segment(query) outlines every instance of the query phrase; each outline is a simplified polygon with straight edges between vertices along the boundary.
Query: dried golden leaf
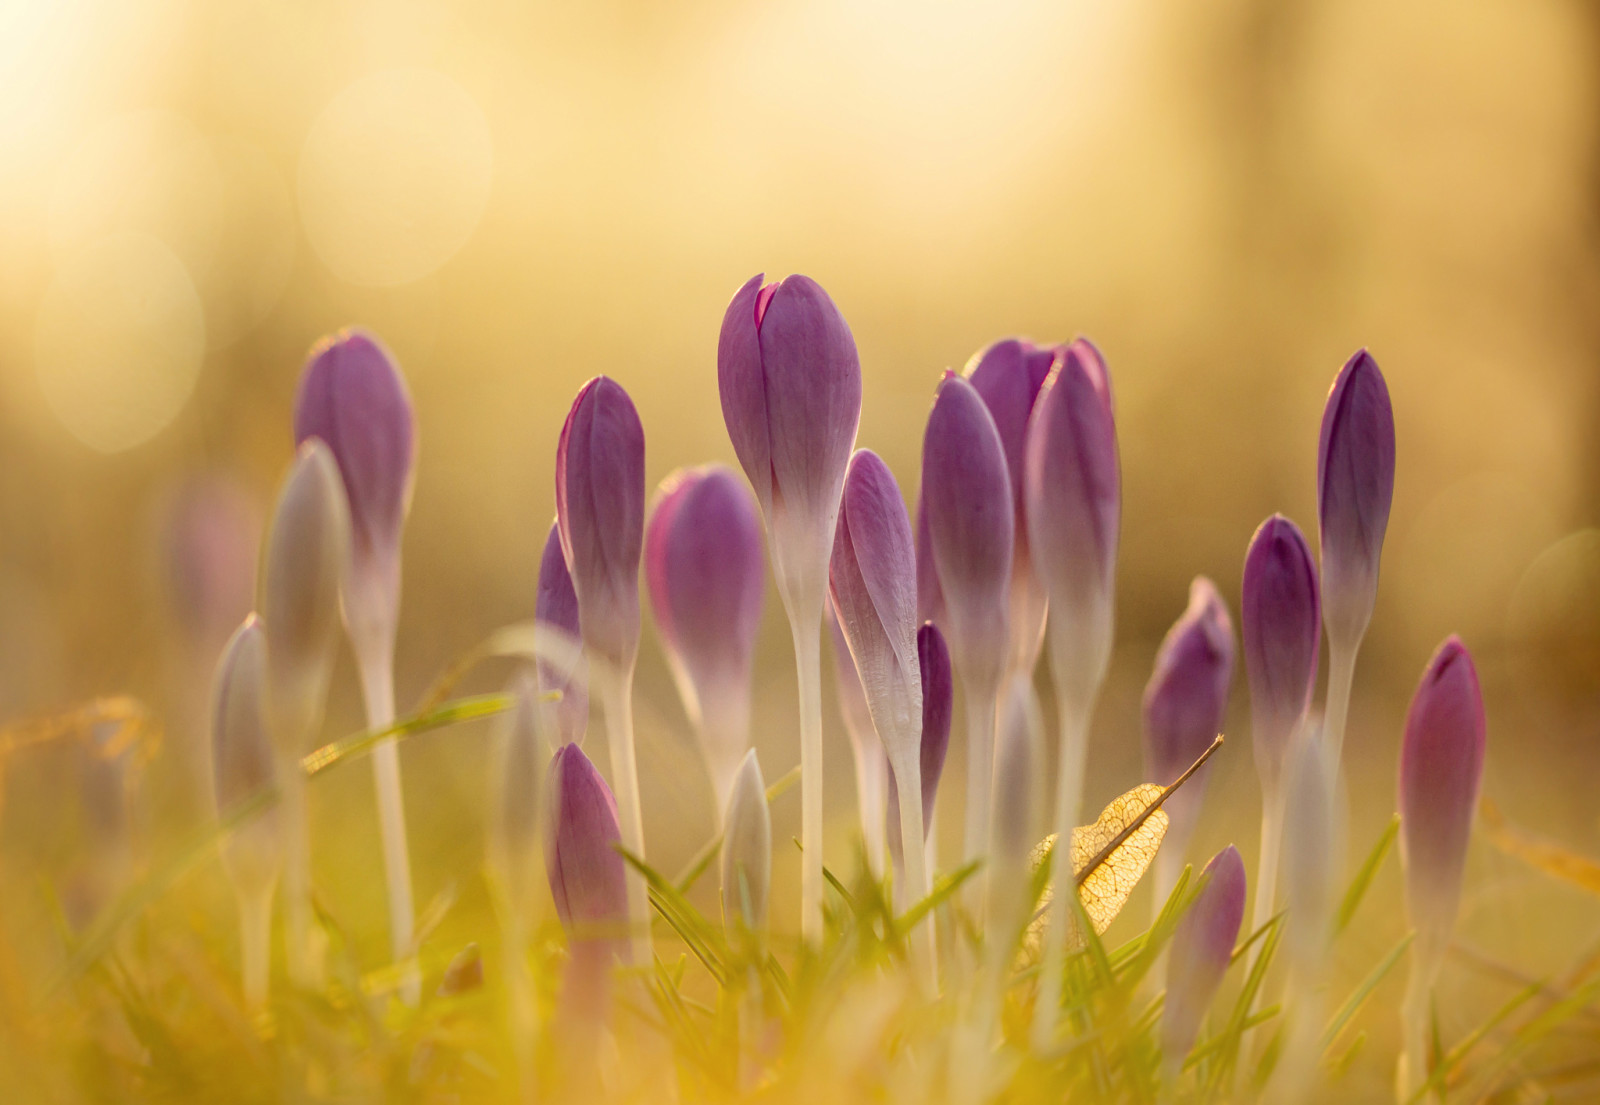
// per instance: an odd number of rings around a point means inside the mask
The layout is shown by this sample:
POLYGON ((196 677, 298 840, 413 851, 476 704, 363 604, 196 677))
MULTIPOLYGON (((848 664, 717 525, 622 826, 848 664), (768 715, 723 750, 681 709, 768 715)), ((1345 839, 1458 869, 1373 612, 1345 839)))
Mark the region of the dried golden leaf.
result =
POLYGON ((1480 821, 1486 837, 1496 848, 1547 874, 1594 894, 1600 894, 1600 862, 1509 823, 1491 801, 1485 798, 1480 803, 1480 821))

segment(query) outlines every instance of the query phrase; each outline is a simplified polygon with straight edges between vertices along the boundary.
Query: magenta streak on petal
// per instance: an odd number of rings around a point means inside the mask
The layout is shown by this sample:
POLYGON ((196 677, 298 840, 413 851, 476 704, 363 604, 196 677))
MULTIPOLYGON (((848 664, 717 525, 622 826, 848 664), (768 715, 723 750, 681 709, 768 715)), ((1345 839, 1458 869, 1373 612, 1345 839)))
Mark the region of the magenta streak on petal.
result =
POLYGON ((755 305, 755 324, 758 330, 762 322, 771 299, 778 289, 779 283, 775 282, 763 286, 758 293, 755 305))

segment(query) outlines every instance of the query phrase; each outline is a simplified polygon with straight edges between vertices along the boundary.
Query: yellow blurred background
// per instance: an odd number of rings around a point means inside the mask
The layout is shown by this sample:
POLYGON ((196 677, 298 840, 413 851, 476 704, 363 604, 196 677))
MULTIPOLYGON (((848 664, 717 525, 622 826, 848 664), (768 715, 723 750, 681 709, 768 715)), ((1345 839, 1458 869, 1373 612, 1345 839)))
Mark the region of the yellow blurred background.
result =
MULTIPOLYGON (((290 458, 289 406, 304 353, 316 338, 348 322, 371 326, 397 355, 418 404, 421 467, 407 537, 398 677, 402 708, 490 629, 531 615, 538 555, 553 513, 554 442, 571 396, 589 375, 612 374, 634 395, 646 429, 651 483, 681 465, 732 458, 717 399, 714 344, 726 300, 752 273, 806 272, 827 287, 855 331, 865 371, 860 443, 883 453, 912 497, 923 423, 939 373, 999 336, 1093 337, 1114 372, 1125 483, 1117 653, 1092 738, 1091 806, 1140 780, 1138 694, 1194 573, 1214 577, 1236 614, 1242 554, 1256 524, 1279 509, 1315 533, 1315 443, 1326 388, 1351 351, 1369 345, 1388 377, 1398 422, 1398 478, 1377 611, 1359 666, 1347 750, 1353 855, 1364 855, 1393 806, 1394 760, 1407 697, 1435 645, 1459 631, 1479 660, 1491 718, 1486 790, 1513 819, 1600 855, 1600 234, 1600 9, 1582 0, 1126 0, 1122 3, 864 0, 552 4, 266 0, 0 0, 0 720, 50 716, 100 694, 134 695, 164 720, 166 743, 127 811, 140 866, 204 808, 184 787, 218 635, 245 612, 259 521, 290 458), (211 526, 233 569, 184 559, 183 525, 211 526)), ((419 900, 450 886, 477 903, 484 732, 470 725, 403 748, 419 900)), ((1596 904, 1478 847, 1464 929, 1529 974, 1560 969, 1600 925, 1596 904)), ((638 679, 646 833, 661 867, 675 869, 711 832, 710 793, 649 627, 638 679)), ((85 798, 68 758, 36 750, 7 764, 5 862, 34 880, 84 865, 85 798)), ((349 767, 320 782, 313 798, 331 904, 380 958, 382 890, 367 771, 349 767)), ((1241 669, 1195 857, 1235 840, 1253 857, 1258 805, 1241 669)), ((791 654, 780 609, 771 600, 761 640, 757 742, 770 780, 797 762, 791 654)), ((841 863, 853 813, 847 745, 829 703, 828 803, 841 863)), ((47 911, 15 900, 0 910, 21 948, 51 946, 47 911)), ((1350 957, 1369 964, 1403 928, 1391 868, 1382 922, 1350 957)), ((336 678, 328 739, 361 726, 348 657, 336 678)), ((960 771, 950 772, 942 828, 955 841, 960 771)), ((798 835, 798 802, 776 806, 775 839, 798 835)), ((780 919, 798 865, 779 847, 780 919)))

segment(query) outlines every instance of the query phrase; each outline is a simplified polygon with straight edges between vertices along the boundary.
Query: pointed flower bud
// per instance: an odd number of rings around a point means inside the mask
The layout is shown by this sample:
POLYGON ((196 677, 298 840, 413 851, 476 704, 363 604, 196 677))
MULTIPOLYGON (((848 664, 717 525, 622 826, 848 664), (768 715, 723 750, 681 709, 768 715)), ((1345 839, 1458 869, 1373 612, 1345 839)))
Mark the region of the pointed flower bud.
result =
POLYGON ((1241 602, 1243 648, 1251 698, 1253 741, 1258 772, 1269 794, 1277 787, 1289 741, 1306 714, 1315 682, 1321 627, 1316 567, 1301 531, 1283 515, 1272 515, 1253 535, 1245 561, 1241 602))
POLYGON ((945 605, 955 664, 967 684, 987 695, 997 694, 1009 651, 1008 618, 1015 524, 1014 505, 1005 453, 995 422, 979 393, 966 379, 948 372, 940 384, 923 441, 921 502, 925 507, 934 566, 945 605))
POLYGON ((724 819, 724 834, 721 852, 722 903, 725 923, 731 928, 741 924, 748 932, 758 932, 766 928, 771 874, 771 826, 764 781, 754 749, 749 749, 740 764, 731 786, 724 819))
MULTIPOLYGON (((275 761, 267 720, 266 639, 260 621, 252 614, 237 630, 224 649, 213 682, 211 738, 216 807, 220 816, 226 817, 244 803, 277 784, 275 761)), ((278 815, 275 807, 245 823, 226 842, 223 853, 230 875, 242 893, 258 893, 271 888, 281 868, 283 853, 278 815)))
POLYGON ((1200 1027, 1230 963, 1244 913, 1246 897, 1246 874, 1238 849, 1230 845, 1214 856, 1201 873, 1201 885, 1187 913, 1178 922, 1170 947, 1162 1028, 1162 1051, 1171 1069, 1178 1070, 1192 1047, 1200 1027))
POLYGON ((350 526, 345 494, 332 453, 319 438, 303 443, 280 492, 263 557, 260 603, 268 649, 274 739, 282 756, 298 757, 307 753, 322 712, 338 635, 340 586, 349 554, 350 526))
POLYGON ((1046 592, 1033 566, 1029 542, 1024 486, 1025 452, 1028 424, 1036 398, 1059 353, 1055 348, 1041 348, 1023 340, 1009 339, 997 342, 973 357, 964 373, 984 401, 995 422, 1005 455, 1013 501, 1014 535, 1008 622, 1011 642, 1008 669, 1033 672, 1042 641, 1047 604, 1046 592))
POLYGON ((1414 926, 1422 933, 1446 939, 1457 915, 1465 857, 1480 787, 1486 740, 1486 721, 1478 677, 1470 653, 1458 638, 1450 636, 1435 653, 1411 702, 1406 721, 1399 768, 1399 805, 1401 816, 1401 852, 1405 870, 1408 909, 1414 926))
POLYGON ((564 744, 552 758, 547 780, 545 851, 547 873, 557 913, 574 947, 574 953, 608 951, 627 959, 630 946, 624 935, 628 917, 624 860, 616 848, 621 839, 615 802, 609 787, 578 745, 564 744))
POLYGON ((1034 568, 1043 580, 1056 618, 1052 637, 1053 665, 1071 684, 1069 692, 1087 700, 1102 679, 1109 657, 1115 565, 1120 523, 1120 469, 1109 379, 1103 359, 1093 345, 1081 337, 1065 348, 1035 402, 1027 438, 1024 471, 1025 508, 1034 568))
POLYGON ((760 525, 754 501, 744 483, 726 466, 713 465, 674 473, 661 484, 644 539, 645 572, 655 620, 685 706, 698 731, 714 785, 719 810, 726 808, 733 778, 748 747, 754 651, 762 610, 764 570, 760 525))
POLYGON ((1395 431, 1392 407, 1383 374, 1364 348, 1351 357, 1337 377, 1330 392, 1321 427, 1318 458, 1318 496, 1324 615, 1331 640, 1351 648, 1363 637, 1375 603, 1380 555, 1392 502, 1395 472, 1395 431))
MULTIPOLYGON (((570 637, 575 644, 582 640, 578 601, 562 550, 558 523, 552 523, 540 562, 535 609, 535 623, 548 626, 570 637)), ((585 681, 586 667, 580 657, 577 670, 567 671, 552 663, 540 661, 537 666, 539 691, 558 692, 561 697, 548 712, 552 714, 554 723, 552 737, 560 743, 582 743, 587 728, 589 707, 585 681)))
POLYGON ((490 809, 493 815, 488 844, 490 862, 511 909, 520 923, 530 919, 543 861, 538 845, 543 767, 546 754, 543 737, 538 682, 531 672, 521 671, 507 688, 513 697, 512 707, 500 718, 494 736, 489 785, 490 809))
POLYGON ((298 444, 314 437, 326 443, 336 461, 348 496, 351 526, 351 570, 345 595, 345 614, 359 650, 361 639, 371 634, 376 646, 392 648, 399 603, 401 530, 409 508, 414 480, 416 439, 413 405, 395 361, 373 335, 360 330, 346 330, 322 340, 312 350, 295 400, 294 431, 298 444))
MULTIPOLYGON (((924 814, 923 828, 925 840, 931 829, 933 808, 947 753, 952 722, 954 685, 950 654, 943 635, 932 622, 925 622, 918 631, 917 639, 923 696, 923 714, 920 750, 921 791, 924 814)), ((897 816, 891 812, 886 825, 889 848, 897 866, 902 863, 902 840, 897 816)), ((888 810, 898 811, 898 791, 892 774, 889 780, 888 810)))
POLYGON ((861 404, 861 372, 854 339, 845 320, 821 287, 805 276, 795 275, 764 287, 758 274, 735 294, 724 317, 718 347, 718 378, 723 414, 737 456, 754 489, 772 538, 772 554, 781 587, 821 587, 822 580, 789 579, 789 575, 825 569, 845 472, 855 440, 861 404))
POLYGON ((874 727, 863 687, 831 600, 825 604, 826 619, 832 636, 840 714, 852 747, 855 769, 859 815, 869 869, 875 878, 881 877, 885 843, 884 835, 888 768, 886 755, 874 727))
POLYGON ((575 399, 561 432, 556 465, 556 496, 562 548, 579 602, 584 644, 619 668, 631 670, 637 651, 639 632, 638 576, 642 545, 644 502, 644 435, 634 404, 619 384, 601 375, 585 384, 575 399))

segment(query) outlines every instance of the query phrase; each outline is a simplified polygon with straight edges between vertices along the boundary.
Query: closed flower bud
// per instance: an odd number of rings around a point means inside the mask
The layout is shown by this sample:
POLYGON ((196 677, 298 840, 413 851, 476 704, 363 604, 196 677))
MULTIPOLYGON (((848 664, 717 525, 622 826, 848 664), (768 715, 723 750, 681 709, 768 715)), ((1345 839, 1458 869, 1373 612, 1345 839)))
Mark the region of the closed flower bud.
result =
POLYGON ((297 758, 307 753, 322 712, 338 635, 340 586, 349 555, 349 517, 344 490, 331 452, 319 438, 302 444, 278 498, 264 553, 260 605, 268 647, 272 727, 281 755, 297 758))
POLYGON ((727 807, 729 791, 748 746, 754 652, 762 610, 764 571, 760 525, 754 502, 742 481, 728 468, 714 465, 672 474, 662 484, 645 534, 644 551, 646 579, 656 622, 681 695, 700 736, 720 809, 727 807))
POLYGON ((207 663, 251 608, 261 530, 260 510, 233 481, 206 476, 185 483, 168 503, 161 520, 160 549, 163 581, 174 619, 187 641, 205 652, 207 663))
MULTIPOLYGON (((215 800, 219 815, 225 817, 277 783, 274 753, 267 720, 266 641, 260 621, 252 614, 237 630, 224 649, 213 682, 211 737, 215 800)), ((275 807, 245 823, 227 839, 222 852, 230 875, 242 894, 257 894, 271 889, 282 867, 283 847, 278 815, 275 807)))
POLYGON ((1059 353, 1055 348, 1041 348, 1013 338, 995 343, 972 358, 964 373, 984 401, 993 418, 1005 455, 1013 501, 1014 535, 1008 623, 1011 641, 1008 664, 1009 670, 1033 672, 1041 645, 1047 606, 1046 592, 1033 566, 1026 514, 1024 471, 1027 430, 1035 400, 1059 353))
POLYGON ((629 959, 629 943, 625 938, 628 915, 624 860, 616 848, 621 839, 613 793, 578 745, 564 744, 551 760, 547 781, 545 849, 546 867, 555 907, 573 945, 574 955, 606 951, 629 959))
POLYGON ((1277 787, 1290 738, 1305 717, 1315 682, 1321 629, 1316 567, 1301 531, 1288 519, 1275 514, 1259 527, 1250 543, 1245 562, 1241 603, 1241 626, 1252 713, 1253 741, 1258 772, 1269 795, 1277 787))
POLYGON ((1347 361, 1330 391, 1321 426, 1318 459, 1318 490, 1323 610, 1331 640, 1352 649, 1364 634, 1373 609, 1378 580, 1379 561, 1392 501, 1395 472, 1395 429, 1391 403, 1383 374, 1364 348, 1347 361))
MULTIPOLYGON (((954 686, 950 654, 943 635, 932 622, 926 622, 919 628, 917 637, 923 708, 920 753, 921 791, 924 814, 924 839, 931 829, 933 806, 947 754, 952 723, 954 686)), ((887 823, 887 837, 890 850, 897 866, 903 862, 900 830, 897 817, 890 816, 887 823)), ((892 774, 889 780, 888 810, 898 810, 898 792, 892 774)))
POLYGON ((631 669, 636 657, 639 633, 638 576, 642 543, 644 507, 644 435, 635 407, 625 391, 614 381, 601 375, 586 383, 576 397, 561 432, 556 465, 556 498, 562 547, 578 600, 585 645, 620 669, 631 669))
POLYGON ((788 578, 825 569, 844 477, 854 443, 860 414, 861 374, 854 339, 845 320, 821 287, 805 276, 795 275, 764 287, 758 274, 735 294, 724 317, 718 347, 718 381, 724 417, 735 452, 754 489, 772 539, 772 551, 780 585, 787 589, 821 587, 823 579, 788 578))
POLYGON ((1445 641, 1428 665, 1408 710, 1401 751, 1399 775, 1400 843, 1405 872, 1408 909, 1414 926, 1424 935, 1447 939, 1457 914, 1466 852, 1478 799, 1486 742, 1486 721, 1479 682, 1472 657, 1460 640, 1453 636, 1445 641))
POLYGON ((955 663, 963 678, 986 695, 996 694, 1004 672, 1010 643, 1007 623, 1015 525, 1014 506, 1004 448, 993 418, 977 390, 964 378, 948 372, 939 386, 923 441, 921 501, 926 512, 933 561, 946 610, 955 663))
POLYGON ((1091 697, 1104 675, 1109 656, 1115 566, 1120 524, 1120 469, 1110 387, 1105 365, 1095 347, 1081 337, 1065 348, 1035 402, 1027 438, 1024 472, 1025 507, 1033 566, 1045 584, 1057 629, 1052 632, 1053 665, 1068 683, 1067 693, 1082 700, 1091 697))
POLYGON ((1167 968, 1167 984, 1162 1017, 1161 1048, 1170 1076, 1179 1072, 1230 963, 1245 910, 1246 874, 1238 849, 1230 845, 1214 856, 1201 873, 1199 891, 1174 931, 1167 968))
POLYGON ((740 764, 731 785, 724 818, 724 832, 721 854, 722 903, 725 922, 731 929, 740 924, 748 932, 759 932, 766 928, 771 874, 771 827, 764 782, 754 749, 749 749, 740 764))
POLYGON ((399 603, 401 531, 409 508, 414 480, 416 440, 413 406, 395 361, 373 335, 354 329, 324 339, 313 348, 296 396, 294 419, 295 438, 300 444, 314 437, 326 443, 337 463, 348 496, 351 528, 351 570, 344 597, 346 618, 357 647, 392 648, 399 603))
POLYGON ((507 688, 513 697, 511 708, 499 719, 494 736, 489 785, 490 809, 494 812, 489 837, 489 857, 508 905, 519 922, 525 923, 532 915, 543 862, 538 845, 543 767, 546 754, 537 680, 530 672, 522 671, 507 688))
POLYGON ((885 752, 874 727, 863 688, 831 600, 826 605, 826 620, 831 631, 835 661, 836 687, 841 717, 851 743, 855 767, 858 807, 869 870, 876 877, 881 877, 885 845, 885 803, 887 799, 888 764, 885 752))
MULTIPOLYGON (((536 624, 550 627, 571 638, 575 645, 582 640, 578 601, 561 547, 559 525, 552 523, 540 562, 535 609, 536 624)), ((582 743, 587 728, 589 708, 583 659, 579 657, 576 668, 568 671, 553 663, 541 661, 537 664, 539 691, 559 693, 560 699, 547 711, 554 716, 554 731, 550 736, 559 743, 582 743)))

